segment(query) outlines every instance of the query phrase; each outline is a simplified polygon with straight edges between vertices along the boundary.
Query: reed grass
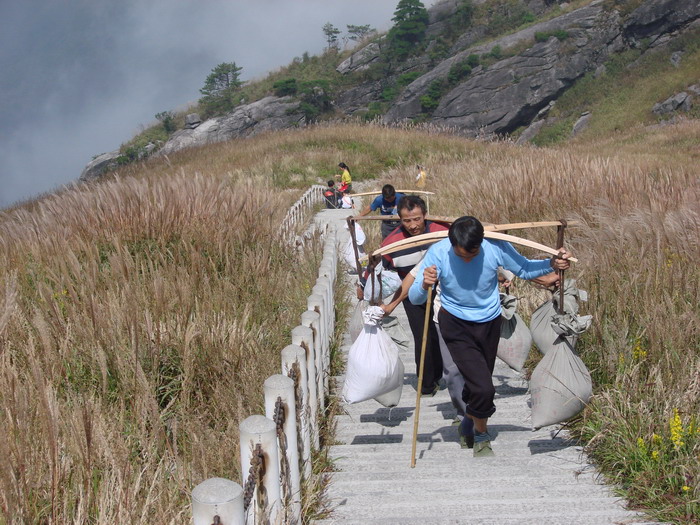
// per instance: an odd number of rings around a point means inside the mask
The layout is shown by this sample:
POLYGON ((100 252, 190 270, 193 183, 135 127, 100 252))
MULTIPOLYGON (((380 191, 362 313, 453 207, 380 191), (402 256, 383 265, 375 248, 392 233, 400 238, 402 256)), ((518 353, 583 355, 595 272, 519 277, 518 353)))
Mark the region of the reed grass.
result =
MULTIPOLYGON (((610 137, 581 140, 564 150, 469 141, 434 129, 387 128, 377 124, 325 125, 217 144, 124 168, 103 182, 62 191, 0 214, 0 391, 0 457, 7 458, 0 474, 0 523, 186 522, 189 490, 212 474, 238 480, 237 426, 242 417, 262 410, 262 380, 279 369, 279 352, 302 311, 317 269, 317 255, 301 259, 285 251, 275 239, 275 229, 303 186, 329 177, 341 159, 351 166, 355 179, 412 187, 417 163, 427 166, 432 214, 458 216, 470 213, 488 222, 532 221, 564 217, 581 220, 581 226, 568 229, 567 244, 581 260, 569 273, 591 295, 582 312, 594 315, 594 327, 580 339, 578 349, 595 377, 595 394, 577 429, 604 474, 637 506, 671 522, 697 523, 700 470, 697 415, 700 411, 699 219, 696 136, 700 136, 700 123, 690 120, 663 127, 634 128, 610 137)), ((553 246, 554 231, 528 230, 525 236, 553 246)), ((378 224, 363 223, 371 242, 378 242, 378 224)), ((306 507, 319 509, 323 493, 317 492, 306 507)), ((321 489, 323 476, 312 484, 321 489)))
POLYGON ((303 310, 320 258, 311 251, 302 259, 279 243, 275 232, 296 194, 270 191, 258 181, 183 172, 136 178, 128 176, 67 191, 0 215, 0 410, 2 473, 0 477, 0 523, 181 523, 189 520, 189 493, 196 484, 213 475, 241 481, 238 448, 238 423, 252 413, 262 413, 262 382, 280 368, 279 354, 303 310))

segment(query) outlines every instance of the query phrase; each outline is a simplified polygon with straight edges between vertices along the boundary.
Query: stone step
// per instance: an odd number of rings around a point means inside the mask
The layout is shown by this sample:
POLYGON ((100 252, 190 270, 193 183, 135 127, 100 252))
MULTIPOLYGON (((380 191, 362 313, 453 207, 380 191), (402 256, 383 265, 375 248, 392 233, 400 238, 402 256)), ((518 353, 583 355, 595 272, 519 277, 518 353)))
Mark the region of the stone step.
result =
POLYGON ((405 514, 393 516, 383 515, 379 517, 364 517, 358 520, 353 517, 343 518, 331 518, 314 521, 319 525, 423 525, 427 523, 431 525, 521 525, 563 524, 572 525, 622 525, 651 525, 652 522, 647 522, 643 516, 636 517, 630 512, 622 510, 600 510, 588 512, 584 515, 564 516, 543 511, 536 516, 526 515, 505 515, 490 516, 480 513, 472 513, 467 516, 449 517, 442 513, 436 516, 431 516, 428 521, 423 517, 405 514))
POLYGON ((346 517, 355 520, 362 519, 366 520, 375 519, 380 516, 384 518, 390 517, 395 520, 403 518, 423 518, 427 524, 431 518, 441 516, 462 517, 464 523, 471 523, 480 519, 493 519, 499 516, 514 518, 520 517, 525 520, 541 519, 540 523, 569 523, 581 516, 595 517, 616 515, 621 518, 628 513, 617 500, 609 497, 594 497, 581 499, 574 496, 562 497, 547 497, 536 500, 529 498, 515 498, 495 499, 483 497, 461 498, 407 499, 402 496, 397 499, 386 496, 381 502, 374 498, 366 498, 355 495, 337 507, 334 512, 336 519, 346 517), (554 519, 558 521, 548 521, 554 519))

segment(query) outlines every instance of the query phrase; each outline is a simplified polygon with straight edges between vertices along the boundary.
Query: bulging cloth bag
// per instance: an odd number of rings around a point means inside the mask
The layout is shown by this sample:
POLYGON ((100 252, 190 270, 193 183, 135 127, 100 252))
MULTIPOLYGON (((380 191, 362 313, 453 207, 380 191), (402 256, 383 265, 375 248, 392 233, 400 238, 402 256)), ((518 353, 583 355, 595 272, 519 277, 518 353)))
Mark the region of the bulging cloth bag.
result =
MULTIPOLYGON (((404 328, 395 316, 389 315, 384 315, 381 322, 382 327, 384 331, 400 349, 407 350, 412 349, 412 340, 407 334, 404 328)), ((356 340, 362 331, 364 324, 362 314, 369 304, 365 301, 361 300, 356 305, 351 316, 348 329, 352 342, 356 340)))
POLYGON ((364 287, 364 300, 370 302, 378 302, 383 299, 393 296, 396 291, 401 287, 402 282, 397 272, 389 270, 383 268, 381 264, 377 264, 372 272, 368 273, 366 283, 364 287))
POLYGON ((532 339, 541 353, 545 355, 555 347, 567 343, 570 348, 574 349, 579 335, 590 326, 591 316, 578 316, 579 307, 578 300, 587 301, 587 292, 578 289, 574 279, 566 279, 564 285, 564 292, 563 315, 558 314, 558 308, 560 299, 558 291, 554 293, 552 298, 544 303, 532 314, 530 328, 532 339))
POLYGON ((399 350, 388 335, 381 329, 382 309, 374 306, 369 306, 363 314, 364 325, 362 331, 349 350, 345 380, 342 391, 342 399, 348 403, 355 403, 374 398, 383 405, 390 407, 398 404, 403 384, 404 367, 399 357, 399 350))
POLYGON ((590 374, 582 360, 573 352, 573 348, 566 342, 555 347, 545 355, 533 372, 530 383, 532 420, 532 426, 535 431, 542 427, 559 423, 566 421, 579 413, 583 409, 590 399, 592 391, 592 382, 590 374))
MULTIPOLYGON (((341 252, 342 257, 351 269, 356 271, 356 265, 355 252, 353 246, 352 237, 345 244, 341 252)), ((366 255, 363 245, 366 240, 366 235, 358 222, 354 222, 355 228, 355 236, 358 253, 358 257, 361 258, 366 255)), ((344 228, 349 229, 347 222, 344 228)))
POLYGON ((498 346, 497 356, 515 371, 521 372, 527 359, 532 343, 532 336, 528 327, 521 317, 515 311, 517 307, 518 300, 516 296, 500 293, 502 313, 501 333, 498 346))

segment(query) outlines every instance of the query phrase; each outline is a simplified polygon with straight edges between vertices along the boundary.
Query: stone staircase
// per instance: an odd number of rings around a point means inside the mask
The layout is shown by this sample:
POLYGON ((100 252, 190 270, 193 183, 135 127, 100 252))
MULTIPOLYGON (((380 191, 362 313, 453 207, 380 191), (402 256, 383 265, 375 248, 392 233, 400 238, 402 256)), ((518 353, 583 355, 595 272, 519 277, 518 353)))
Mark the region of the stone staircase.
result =
MULTIPOLYGON (((601 480, 579 445, 569 439, 565 432, 549 427, 535 432, 531 431, 528 383, 498 359, 493 378, 496 389, 496 414, 488 421, 495 457, 474 459, 470 450, 460 448, 457 427, 451 424, 456 415, 446 390, 441 390, 433 397, 422 397, 415 469, 410 467, 417 377, 412 348, 400 352, 405 368, 404 387, 399 405, 391 410, 373 400, 345 406, 345 413, 337 417, 336 445, 331 447, 330 454, 337 471, 332 473, 327 494, 334 510, 331 517, 314 522, 319 525, 460 524, 563 524, 586 525, 650 523, 647 517, 625 509, 624 505, 601 480)), ((409 333, 405 314, 401 305, 394 313, 409 333)), ((342 350, 347 353, 352 342, 346 333, 342 350)), ((320 214, 336 221, 339 210, 320 214)), ((343 376, 336 378, 337 390, 342 388, 343 376)))

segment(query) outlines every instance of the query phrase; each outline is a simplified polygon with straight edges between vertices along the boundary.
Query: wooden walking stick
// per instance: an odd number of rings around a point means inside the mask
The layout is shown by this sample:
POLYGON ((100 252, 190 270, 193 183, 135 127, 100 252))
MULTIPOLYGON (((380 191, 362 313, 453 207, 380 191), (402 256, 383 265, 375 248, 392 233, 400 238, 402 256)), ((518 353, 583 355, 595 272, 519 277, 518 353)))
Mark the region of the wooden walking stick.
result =
MULTIPOLYGON (((558 314, 564 314, 564 270, 559 270, 559 299, 558 314)), ((558 250, 564 247, 564 238, 565 230, 567 226, 567 222, 564 218, 560 220, 561 224, 557 227, 557 245, 556 247, 558 250)))
POLYGON ((424 366, 425 355, 427 343, 431 306, 433 287, 431 286, 428 290, 425 319, 424 324, 422 344, 417 387, 415 415, 414 419, 413 438, 412 443, 411 462, 410 466, 414 469, 416 462, 416 456, 417 438, 420 409, 420 404, 424 366))

